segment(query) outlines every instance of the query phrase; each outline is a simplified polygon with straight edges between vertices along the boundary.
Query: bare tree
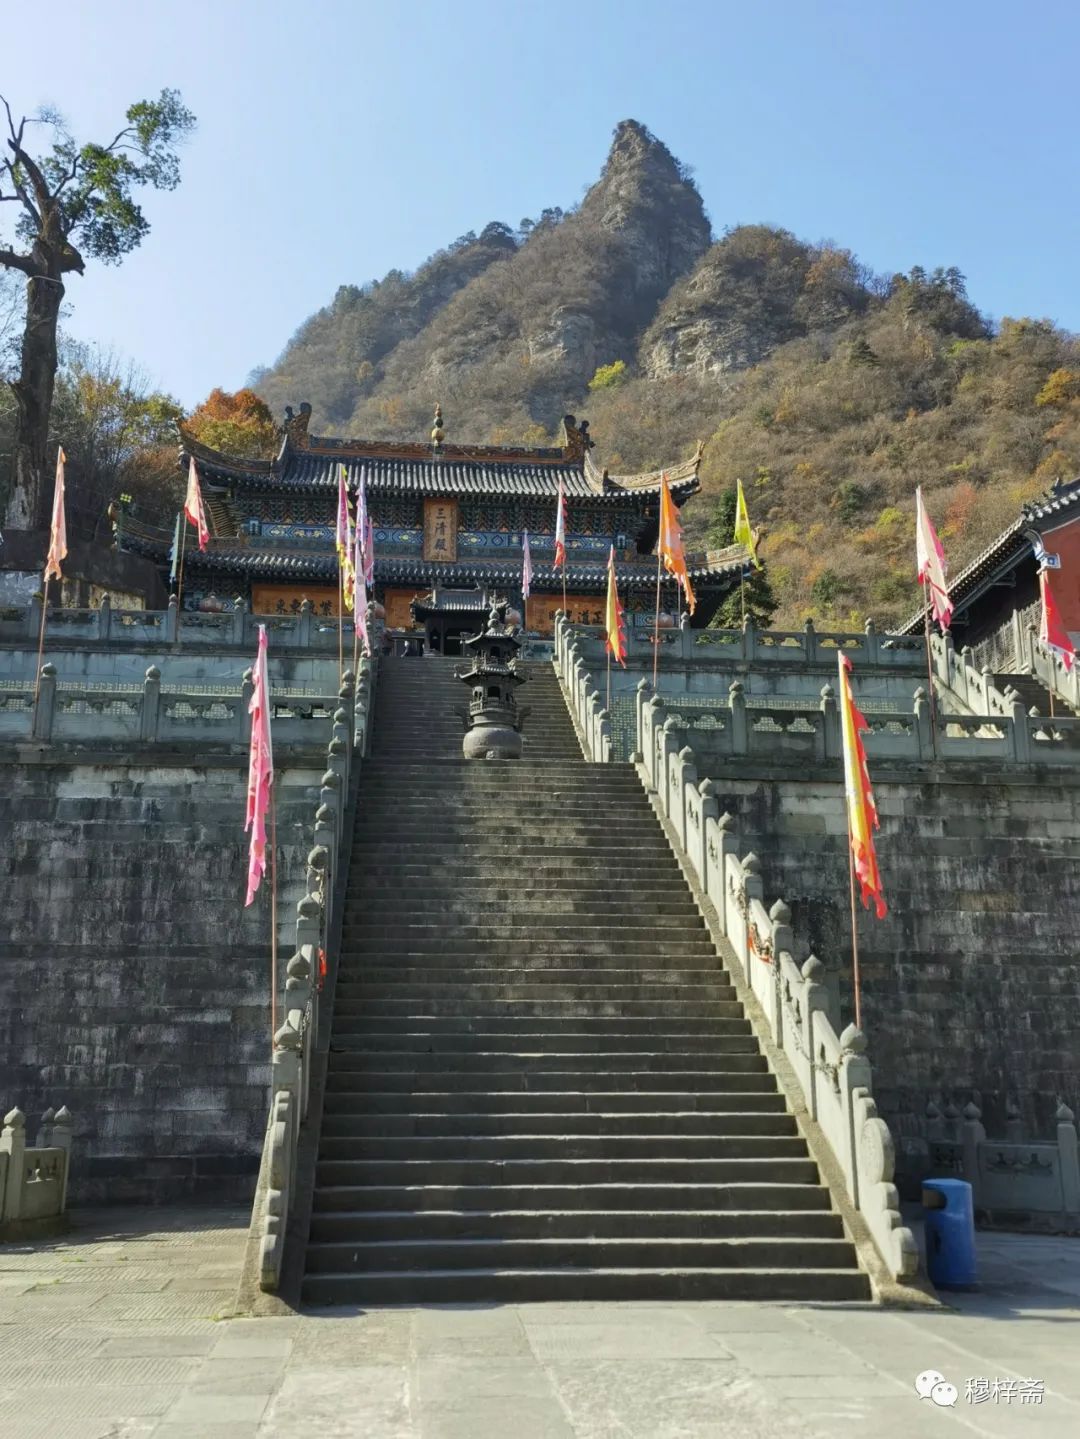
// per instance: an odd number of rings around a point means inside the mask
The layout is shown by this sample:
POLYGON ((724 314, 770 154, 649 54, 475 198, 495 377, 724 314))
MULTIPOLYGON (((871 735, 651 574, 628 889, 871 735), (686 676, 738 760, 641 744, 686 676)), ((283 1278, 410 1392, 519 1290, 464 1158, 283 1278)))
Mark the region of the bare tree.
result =
POLYGON ((163 90, 156 101, 139 101, 126 111, 126 123, 108 144, 77 144, 56 112, 47 111, 15 123, 8 101, 0 96, 8 119, 7 155, 0 164, 0 200, 17 206, 12 247, 0 247, 0 265, 26 275, 26 306, 18 378, 11 383, 17 405, 6 523, 30 529, 45 523, 48 429, 57 369, 57 325, 64 293, 64 275, 84 272, 86 256, 115 264, 140 244, 150 227, 132 193, 143 184, 167 190, 179 184, 178 144, 193 127, 194 119, 175 90, 163 90), (48 148, 32 154, 26 139, 28 125, 43 125, 49 132, 48 148))

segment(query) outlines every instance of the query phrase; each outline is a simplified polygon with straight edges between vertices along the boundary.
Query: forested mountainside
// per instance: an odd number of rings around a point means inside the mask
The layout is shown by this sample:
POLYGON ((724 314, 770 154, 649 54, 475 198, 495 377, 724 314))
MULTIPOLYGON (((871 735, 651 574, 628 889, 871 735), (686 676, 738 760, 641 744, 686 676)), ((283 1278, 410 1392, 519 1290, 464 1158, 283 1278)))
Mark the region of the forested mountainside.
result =
POLYGON ((551 210, 515 228, 496 222, 453 243, 410 276, 397 272, 362 288, 346 286, 292 338, 274 367, 255 373, 254 386, 275 410, 310 399, 317 431, 377 438, 426 435, 436 399, 442 404, 448 438, 458 441, 544 444, 567 409, 589 417, 599 457, 612 471, 652 467, 682 458, 704 439, 703 493, 685 512, 695 541, 728 542, 716 525, 720 496, 741 476, 780 608, 776 623, 894 621, 918 603, 912 553, 914 487, 921 483, 955 571, 1055 478, 1080 472, 1080 344, 1046 319, 987 320, 970 301, 957 268, 877 276, 838 244, 804 241, 773 225, 740 225, 715 241, 698 192, 686 168, 640 123, 620 123, 601 177, 574 211, 551 210))

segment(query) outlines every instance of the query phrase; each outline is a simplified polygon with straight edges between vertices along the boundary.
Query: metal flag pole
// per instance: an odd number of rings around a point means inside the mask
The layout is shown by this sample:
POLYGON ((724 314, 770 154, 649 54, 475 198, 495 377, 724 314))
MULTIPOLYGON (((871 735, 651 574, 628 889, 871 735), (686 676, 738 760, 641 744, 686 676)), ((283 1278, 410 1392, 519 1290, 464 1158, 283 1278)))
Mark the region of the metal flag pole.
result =
POLYGON ((35 675, 34 704, 34 717, 35 723, 40 690, 40 678, 43 661, 43 654, 48 606, 48 592, 49 582, 48 577, 44 577, 43 582, 41 623, 39 634, 39 642, 35 675))
POLYGON ((743 626, 745 627, 746 619, 745 584, 745 569, 740 567, 740 589, 741 611, 741 618, 743 626))
POLYGON ((659 651, 659 629, 662 557, 658 546, 657 557, 657 567, 656 596, 653 641, 654 646, 653 689, 657 689, 657 682, 659 651))
POLYGON ((182 629, 181 622, 183 573, 187 526, 188 521, 185 515, 182 519, 177 574, 177 610, 175 644, 180 646, 182 629))
POLYGON ((857 1029, 862 1030, 861 1013, 861 982, 858 950, 854 855, 851 840, 850 820, 848 830, 849 882, 850 896, 852 967, 854 1005, 854 1022, 857 1029))
POLYGON ((612 659, 610 643, 607 650, 607 670, 606 707, 609 717, 611 712, 611 663, 612 659))
POLYGON ((343 652, 344 599, 344 579, 341 561, 339 553, 338 574, 338 627, 339 685, 344 675, 343 652))
POLYGON ((936 706, 933 677, 930 620, 929 590, 924 585, 924 599, 926 603, 924 611, 924 632, 928 679, 928 692, 931 732, 932 748, 933 756, 937 757, 936 706))
POLYGON ((269 790, 269 804, 271 827, 270 847, 271 851, 271 1046, 271 1055, 277 1028, 278 961, 277 886, 276 811, 274 778, 271 778, 269 790))

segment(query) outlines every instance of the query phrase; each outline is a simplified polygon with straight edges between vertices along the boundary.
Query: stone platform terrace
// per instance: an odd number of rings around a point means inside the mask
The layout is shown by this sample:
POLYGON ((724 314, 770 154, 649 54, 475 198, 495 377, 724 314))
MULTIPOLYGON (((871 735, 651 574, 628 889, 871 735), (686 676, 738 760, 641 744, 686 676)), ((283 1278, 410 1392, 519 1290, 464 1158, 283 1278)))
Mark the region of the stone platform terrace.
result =
POLYGON ((62 1239, 0 1247, 0 1434, 5 1439, 458 1439, 832 1439, 871 1433, 878 1439, 942 1434, 1067 1439, 1080 1430, 1080 1239, 980 1234, 983 1290, 953 1297, 952 1308, 899 1313, 862 1305, 773 1305, 752 1303, 576 1304, 313 1310, 277 1319, 229 1319, 246 1234, 246 1210, 76 1210, 74 1231, 62 1239), (966 1380, 1044 1380, 1042 1405, 965 1401, 966 1380), (916 1397, 912 1380, 923 1370, 937 1369, 961 1391, 954 1411, 916 1397))

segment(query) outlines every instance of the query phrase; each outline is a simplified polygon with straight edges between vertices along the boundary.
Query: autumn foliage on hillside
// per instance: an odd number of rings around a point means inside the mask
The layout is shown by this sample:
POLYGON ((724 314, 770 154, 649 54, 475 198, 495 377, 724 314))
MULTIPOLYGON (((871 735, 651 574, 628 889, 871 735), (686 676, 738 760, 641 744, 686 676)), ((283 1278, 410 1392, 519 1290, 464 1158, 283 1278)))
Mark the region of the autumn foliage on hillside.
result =
POLYGON ((278 450, 280 441, 274 418, 266 402, 249 387, 230 393, 216 387, 203 402, 195 408, 185 422, 186 430, 204 445, 232 456, 255 458, 269 458, 278 450))

